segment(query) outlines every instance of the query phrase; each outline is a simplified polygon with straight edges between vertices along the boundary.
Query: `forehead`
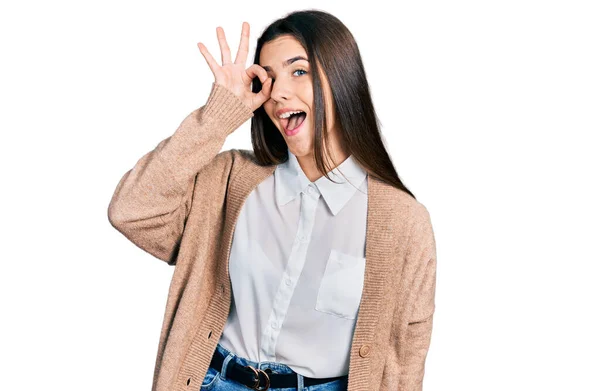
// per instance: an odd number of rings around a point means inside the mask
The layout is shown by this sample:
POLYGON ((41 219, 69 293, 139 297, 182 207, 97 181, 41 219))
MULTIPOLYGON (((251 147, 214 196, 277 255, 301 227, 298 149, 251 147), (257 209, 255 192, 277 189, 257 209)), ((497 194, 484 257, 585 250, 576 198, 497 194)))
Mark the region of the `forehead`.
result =
POLYGON ((289 36, 281 36, 263 45, 259 58, 259 62, 261 66, 268 66, 272 68, 278 68, 282 66, 282 62, 292 57, 299 56, 307 57, 306 52, 298 40, 289 36))

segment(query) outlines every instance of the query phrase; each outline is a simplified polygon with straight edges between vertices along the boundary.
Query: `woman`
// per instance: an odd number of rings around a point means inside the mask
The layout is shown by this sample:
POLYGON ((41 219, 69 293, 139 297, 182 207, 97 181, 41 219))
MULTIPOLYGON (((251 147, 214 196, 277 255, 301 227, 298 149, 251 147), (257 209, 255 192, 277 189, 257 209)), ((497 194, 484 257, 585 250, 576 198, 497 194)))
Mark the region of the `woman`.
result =
POLYGON ((188 115, 173 134, 140 159, 120 180, 107 211, 111 224, 142 249, 175 267, 157 354, 153 390, 414 390, 422 390, 425 359, 430 343, 434 305, 436 260, 435 241, 428 211, 400 181, 382 141, 360 56, 352 35, 336 17, 318 10, 294 12, 271 24, 259 38, 253 65, 244 70, 248 52, 249 24, 243 23, 240 45, 234 63, 222 28, 217 28, 222 64, 218 64, 202 43, 197 45, 216 78, 206 104, 188 115), (253 151, 236 149, 220 152, 224 139, 250 117, 253 151))

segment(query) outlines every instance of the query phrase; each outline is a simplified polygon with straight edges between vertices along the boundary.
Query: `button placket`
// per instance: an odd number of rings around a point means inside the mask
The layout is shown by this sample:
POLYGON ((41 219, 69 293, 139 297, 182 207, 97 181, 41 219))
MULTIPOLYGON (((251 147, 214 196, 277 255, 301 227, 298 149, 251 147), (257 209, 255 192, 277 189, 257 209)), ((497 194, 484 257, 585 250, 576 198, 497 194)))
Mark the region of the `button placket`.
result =
POLYGON ((301 207, 298 226, 298 230, 292 251, 289 257, 289 261, 282 280, 274 299, 274 306, 269 317, 269 325, 263 331, 261 339, 261 353, 265 360, 275 361, 275 346, 280 333, 284 317, 294 292, 294 285, 302 271, 306 260, 307 250, 314 223, 318 198, 307 194, 309 192, 316 192, 318 191, 310 186, 306 193, 302 193, 301 207))

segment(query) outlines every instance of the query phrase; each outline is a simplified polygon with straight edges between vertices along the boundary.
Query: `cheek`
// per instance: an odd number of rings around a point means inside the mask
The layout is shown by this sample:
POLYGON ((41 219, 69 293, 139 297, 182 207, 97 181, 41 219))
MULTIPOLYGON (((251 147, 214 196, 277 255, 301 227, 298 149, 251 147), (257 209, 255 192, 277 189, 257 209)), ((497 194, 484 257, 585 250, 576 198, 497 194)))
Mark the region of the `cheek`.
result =
POLYGON ((313 91, 312 84, 309 84, 303 87, 301 94, 302 94, 302 98, 305 103, 311 110, 312 112, 313 98, 313 91))
POLYGON ((273 103, 272 104, 271 99, 270 99, 263 103, 263 107, 267 113, 269 113, 271 112, 273 103))

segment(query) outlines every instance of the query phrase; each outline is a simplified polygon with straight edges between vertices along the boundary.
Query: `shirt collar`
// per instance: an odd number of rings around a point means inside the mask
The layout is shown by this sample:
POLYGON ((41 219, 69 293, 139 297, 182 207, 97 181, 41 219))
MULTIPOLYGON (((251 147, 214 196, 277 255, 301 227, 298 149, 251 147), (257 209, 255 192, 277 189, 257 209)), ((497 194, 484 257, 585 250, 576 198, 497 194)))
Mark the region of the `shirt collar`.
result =
MULTIPOLYGON (((346 160, 328 173, 331 179, 339 183, 333 183, 323 175, 313 183, 323 197, 333 215, 335 215, 341 210, 354 194, 357 189, 362 183, 366 177, 367 173, 358 163, 351 154, 346 160), (347 177, 345 179, 341 173, 347 177)), ((288 160, 278 165, 275 171, 275 185, 276 199, 279 206, 284 205, 297 197, 304 191, 305 193, 311 182, 306 176, 301 168, 295 155, 291 153, 288 148, 288 160)))

